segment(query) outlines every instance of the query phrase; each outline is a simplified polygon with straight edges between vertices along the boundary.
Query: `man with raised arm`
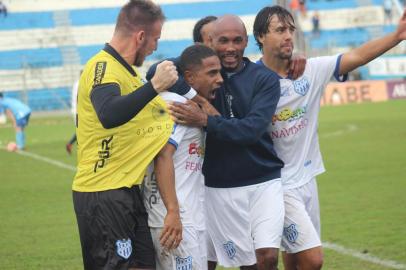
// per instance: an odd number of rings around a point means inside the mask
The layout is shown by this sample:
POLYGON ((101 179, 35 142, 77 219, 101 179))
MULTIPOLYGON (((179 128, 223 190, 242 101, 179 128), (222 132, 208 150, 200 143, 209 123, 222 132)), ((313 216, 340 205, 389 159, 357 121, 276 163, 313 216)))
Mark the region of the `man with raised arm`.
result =
POLYGON ((325 88, 332 77, 339 81, 345 81, 349 72, 362 65, 366 64, 395 46, 406 38, 406 13, 403 14, 396 31, 382 38, 368 42, 348 52, 338 55, 312 58, 308 59, 304 74, 296 79, 291 79, 286 71, 293 49, 294 33, 296 29, 293 17, 289 11, 279 6, 269 6, 264 8, 257 14, 254 24, 254 35, 258 45, 264 56, 258 61, 259 65, 267 67, 272 74, 277 73, 281 86, 281 96, 271 123, 269 127, 269 133, 273 141, 278 155, 284 162, 285 166, 282 170, 282 181, 284 192, 285 216, 282 246, 284 251, 283 256, 286 270, 314 270, 321 269, 323 262, 323 257, 320 236, 320 218, 317 185, 315 177, 325 171, 319 147, 317 131, 321 97, 325 88))

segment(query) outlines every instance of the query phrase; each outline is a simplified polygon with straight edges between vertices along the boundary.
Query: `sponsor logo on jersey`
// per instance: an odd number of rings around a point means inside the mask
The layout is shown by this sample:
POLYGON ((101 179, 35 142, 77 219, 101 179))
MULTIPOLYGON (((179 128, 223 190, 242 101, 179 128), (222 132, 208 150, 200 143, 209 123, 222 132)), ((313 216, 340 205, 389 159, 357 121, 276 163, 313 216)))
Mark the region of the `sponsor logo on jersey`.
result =
POLYGON ((95 67, 94 82, 93 87, 94 87, 101 84, 104 76, 107 64, 107 62, 97 62, 95 67))
POLYGON ((112 142, 114 136, 109 136, 111 137, 102 140, 101 144, 101 148, 98 152, 99 159, 95 164, 94 168, 94 172, 95 174, 98 168, 103 168, 110 157, 111 155, 111 150, 112 146, 111 142, 112 142))
POLYGON ((305 96, 308 92, 310 88, 310 84, 309 80, 305 77, 303 77, 297 80, 293 81, 294 91, 298 94, 302 96, 305 96))
POLYGON ((201 171, 202 169, 202 163, 200 162, 186 161, 185 166, 185 170, 194 171, 192 172, 201 171))
POLYGON ((175 259, 176 263, 176 270, 192 270, 193 268, 192 269, 193 264, 193 260, 192 256, 187 256, 189 257, 183 258, 178 256, 177 255, 175 259))
POLYGON ((296 224, 292 224, 287 227, 284 227, 284 229, 283 233, 287 240, 292 243, 295 243, 298 237, 299 232, 298 231, 296 228, 296 224))
POLYGON ((169 123, 168 123, 164 125, 159 124, 153 125, 143 128, 139 128, 136 130, 135 131, 135 135, 139 136, 148 137, 154 137, 161 136, 163 131, 166 130, 170 129, 173 130, 172 127, 173 126, 169 123))
MULTIPOLYGON (((173 132, 173 123, 168 121, 170 118, 167 112, 163 107, 158 104, 153 104, 151 108, 149 108, 150 117, 146 116, 141 120, 150 123, 150 125, 141 128, 137 128, 135 131, 135 136, 140 136, 146 138, 152 138, 160 136, 168 131, 173 132)), ((136 121, 141 118, 135 117, 130 121, 136 121)))
POLYGON ((120 240, 117 240, 116 242, 116 246, 117 254, 122 257, 122 258, 127 259, 129 258, 132 252, 132 246, 131 239, 124 239, 120 240))
POLYGON ((154 205, 160 203, 160 196, 158 192, 158 187, 157 185, 155 172, 151 172, 151 174, 149 175, 145 175, 144 178, 144 184, 149 187, 147 188, 150 190, 150 194, 148 197, 148 204, 150 208, 153 208, 154 205), (149 177, 149 181, 147 181, 147 177, 149 177))
POLYGON ((283 138, 295 135, 296 134, 301 130, 305 128, 308 124, 308 119, 304 118, 306 119, 301 119, 292 126, 287 128, 284 127, 284 128, 277 130, 271 130, 270 132, 272 140, 273 139, 283 138))
POLYGON ((303 106, 294 110, 288 107, 284 108, 272 117, 272 125, 275 125, 276 122, 281 121, 288 121, 288 122, 302 118, 306 113, 307 111, 307 105, 303 106))
POLYGON ((229 241, 225 243, 224 242, 223 247, 227 255, 230 259, 233 259, 234 258, 236 254, 236 250, 234 242, 230 241, 229 241))
POLYGON ((195 154, 199 157, 204 156, 205 149, 198 144, 193 142, 189 144, 189 155, 195 155, 195 154))

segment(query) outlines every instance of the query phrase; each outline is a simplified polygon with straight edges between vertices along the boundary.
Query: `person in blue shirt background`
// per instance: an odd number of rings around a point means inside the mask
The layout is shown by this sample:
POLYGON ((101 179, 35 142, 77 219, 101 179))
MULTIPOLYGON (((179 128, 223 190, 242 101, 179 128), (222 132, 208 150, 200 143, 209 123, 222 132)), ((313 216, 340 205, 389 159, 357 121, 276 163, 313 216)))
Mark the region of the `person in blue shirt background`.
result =
POLYGON ((25 104, 18 100, 14 98, 8 98, 3 96, 3 93, 0 92, 0 111, 4 110, 13 123, 16 133, 16 141, 17 147, 20 151, 25 148, 25 136, 24 129, 28 124, 31 113, 31 109, 25 104))

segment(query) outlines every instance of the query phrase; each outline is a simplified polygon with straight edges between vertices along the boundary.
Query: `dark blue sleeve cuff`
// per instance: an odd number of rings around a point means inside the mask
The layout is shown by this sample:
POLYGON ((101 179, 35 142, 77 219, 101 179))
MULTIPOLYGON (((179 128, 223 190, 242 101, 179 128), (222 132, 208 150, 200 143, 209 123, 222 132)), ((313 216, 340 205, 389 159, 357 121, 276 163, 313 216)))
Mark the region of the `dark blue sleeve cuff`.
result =
POLYGON ((343 82, 347 81, 348 77, 348 73, 346 74, 344 74, 340 76, 339 72, 340 68, 341 61, 342 55, 342 54, 338 56, 335 69, 334 74, 335 79, 339 82, 343 82))

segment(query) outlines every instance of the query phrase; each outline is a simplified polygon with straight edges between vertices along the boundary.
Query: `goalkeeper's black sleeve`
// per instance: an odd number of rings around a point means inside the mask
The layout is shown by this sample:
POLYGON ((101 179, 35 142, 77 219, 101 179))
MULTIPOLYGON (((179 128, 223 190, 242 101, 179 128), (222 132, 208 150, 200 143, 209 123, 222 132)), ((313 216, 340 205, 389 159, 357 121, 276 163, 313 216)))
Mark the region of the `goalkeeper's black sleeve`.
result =
POLYGON ((138 114, 153 98, 157 96, 157 93, 150 82, 148 82, 137 90, 127 95, 122 96, 119 85, 114 83, 99 85, 92 89, 90 98, 99 120, 104 128, 108 129, 117 127, 126 123, 138 114))

